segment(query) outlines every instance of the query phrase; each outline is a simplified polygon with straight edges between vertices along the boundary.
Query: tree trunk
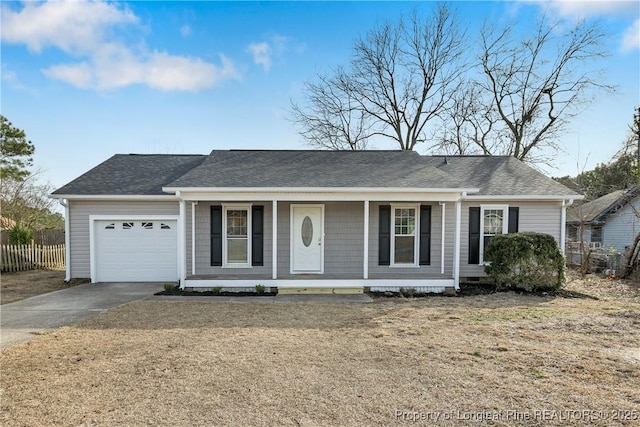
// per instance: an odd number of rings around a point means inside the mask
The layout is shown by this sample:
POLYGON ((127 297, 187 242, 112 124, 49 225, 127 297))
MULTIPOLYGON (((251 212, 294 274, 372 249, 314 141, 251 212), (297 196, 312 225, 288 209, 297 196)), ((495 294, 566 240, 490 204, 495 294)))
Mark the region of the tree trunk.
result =
POLYGON ((640 258, 640 232, 635 238, 628 258, 627 263, 624 274, 621 278, 626 279, 630 278, 631 274, 638 268, 638 264, 640 261, 639 256, 640 258))

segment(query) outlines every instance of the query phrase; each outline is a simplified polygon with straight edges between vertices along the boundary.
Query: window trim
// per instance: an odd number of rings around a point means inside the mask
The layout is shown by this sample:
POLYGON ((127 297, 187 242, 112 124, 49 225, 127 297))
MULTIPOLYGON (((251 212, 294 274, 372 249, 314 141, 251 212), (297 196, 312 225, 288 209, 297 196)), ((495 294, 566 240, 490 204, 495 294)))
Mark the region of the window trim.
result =
POLYGON ((507 234, 509 229, 509 205, 505 204, 490 204, 488 205, 480 205, 480 237, 479 260, 479 265, 484 265, 484 242, 485 238, 484 223, 485 210, 502 210, 503 212, 502 234, 507 234))
MULTIPOLYGON (((390 227, 390 263, 389 267, 396 268, 419 268, 419 245, 420 235, 419 231, 420 223, 420 204, 391 204, 390 227), (415 213, 415 225, 413 234, 414 240, 414 263, 395 263, 395 218, 396 216, 395 209, 414 209, 415 213)), ((402 236, 409 236, 407 235, 399 235, 402 236)))
POLYGON ((252 204, 223 204, 222 207, 222 268, 252 268, 252 204), (227 224, 227 214, 228 210, 247 210, 247 261, 244 263, 228 263, 228 247, 227 224))

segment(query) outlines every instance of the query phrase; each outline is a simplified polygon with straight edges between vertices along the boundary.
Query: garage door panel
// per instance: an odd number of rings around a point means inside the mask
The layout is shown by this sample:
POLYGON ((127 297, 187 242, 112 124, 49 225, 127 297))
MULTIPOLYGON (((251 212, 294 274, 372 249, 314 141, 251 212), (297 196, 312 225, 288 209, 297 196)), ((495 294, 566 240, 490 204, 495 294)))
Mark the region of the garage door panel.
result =
POLYGON ((95 260, 97 281, 160 281, 177 279, 177 222, 173 220, 148 221, 142 220, 108 220, 95 221, 95 260))

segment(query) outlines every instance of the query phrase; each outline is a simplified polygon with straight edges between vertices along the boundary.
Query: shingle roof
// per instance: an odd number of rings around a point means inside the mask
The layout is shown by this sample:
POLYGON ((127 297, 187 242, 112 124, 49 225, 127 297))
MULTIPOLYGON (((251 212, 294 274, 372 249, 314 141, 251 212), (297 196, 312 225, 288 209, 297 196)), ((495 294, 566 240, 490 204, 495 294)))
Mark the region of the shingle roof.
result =
POLYGON ((604 216, 622 206, 631 198, 637 196, 637 190, 633 188, 629 190, 620 190, 614 191, 606 195, 592 201, 576 206, 572 206, 567 213, 567 222, 574 223, 586 223, 602 221, 604 216))
POLYGON ((200 165, 168 185, 168 187, 235 187, 254 188, 277 187, 323 187, 336 188, 340 187, 429 188, 445 188, 453 181, 449 175, 426 163, 418 153, 406 151, 321 151, 311 150, 283 151, 279 150, 259 151, 233 150, 229 151, 214 151, 209 158, 200 165))
POLYGON ((159 155, 117 154, 64 186, 53 192, 54 195, 168 195, 161 190, 163 186, 188 172, 201 163, 208 156, 202 155, 159 155))
POLYGON ((510 195, 571 196, 574 192, 514 158, 495 156, 423 156, 411 151, 327 151, 305 150, 216 150, 209 155, 116 155, 54 192, 53 195, 167 195, 161 188, 227 188, 308 187, 337 188, 344 187, 438 189, 453 188, 480 188, 480 195, 510 195))
POLYGON ((508 156, 425 156, 424 161, 431 165, 435 165, 440 170, 447 173, 455 179, 455 187, 466 186, 480 189, 479 195, 521 195, 554 196, 577 195, 574 191, 561 184, 515 158, 508 156))

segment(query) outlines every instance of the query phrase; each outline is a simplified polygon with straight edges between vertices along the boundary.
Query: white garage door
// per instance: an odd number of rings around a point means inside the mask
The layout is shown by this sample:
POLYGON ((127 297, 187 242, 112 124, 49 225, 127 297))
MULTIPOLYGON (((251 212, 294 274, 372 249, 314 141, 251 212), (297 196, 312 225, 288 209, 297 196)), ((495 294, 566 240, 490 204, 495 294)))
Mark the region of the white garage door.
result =
POLYGON ((177 220, 100 220, 94 222, 94 234, 95 238, 94 251, 96 273, 94 280, 100 282, 117 281, 174 281, 178 279, 177 266, 177 220))

